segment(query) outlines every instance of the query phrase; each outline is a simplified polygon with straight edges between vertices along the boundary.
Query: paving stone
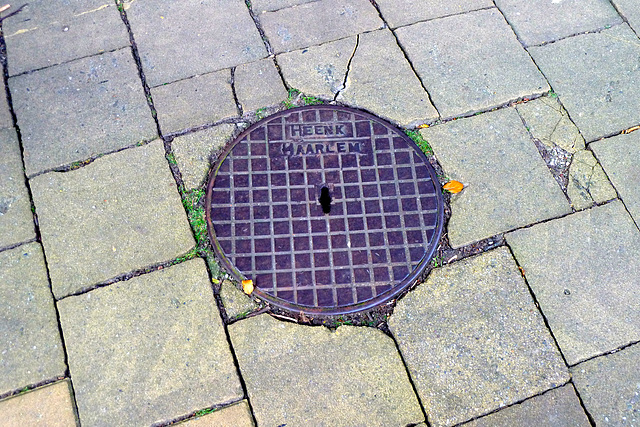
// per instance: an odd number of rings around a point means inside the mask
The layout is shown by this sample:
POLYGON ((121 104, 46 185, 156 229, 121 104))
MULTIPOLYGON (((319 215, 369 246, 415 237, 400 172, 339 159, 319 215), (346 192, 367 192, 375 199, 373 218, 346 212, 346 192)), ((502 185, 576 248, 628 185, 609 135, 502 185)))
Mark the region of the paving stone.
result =
POLYGON ((147 0, 143 1, 125 0, 124 6, 140 55, 147 82, 151 87, 163 84, 261 59, 267 56, 266 48, 244 2, 233 0, 186 0, 178 2, 168 2, 161 0, 147 0))
POLYGON ((199 187, 204 183, 211 167, 211 156, 214 152, 218 151, 228 142, 235 131, 235 126, 230 124, 223 124, 200 131, 188 134, 174 138, 171 144, 174 155, 186 189, 189 190, 199 187))
POLYGON ((627 20, 630 26, 634 29, 636 33, 640 33, 640 9, 637 4, 634 0, 613 0, 613 3, 617 9, 627 20))
POLYGON ((368 0, 320 0, 297 6, 261 14, 259 18, 265 33, 275 53, 280 53, 320 44, 364 32, 382 28, 384 24, 377 11, 368 0))
POLYGON ((449 240, 453 247, 459 247, 516 228, 571 212, 569 204, 562 191, 553 178, 525 129, 515 109, 508 108, 424 129, 420 132, 429 142, 448 177, 464 183, 466 187, 462 192, 452 198, 451 204, 452 214, 448 227, 449 240))
POLYGON ((595 142, 589 146, 595 153, 605 170, 608 176, 620 195, 626 207, 634 219, 636 224, 640 224, 640 190, 637 185, 640 181, 640 170, 638 166, 640 163, 640 130, 626 135, 622 134, 605 140, 595 142))
POLYGON ((196 427, 209 427, 213 426, 218 427, 251 427, 255 426, 249 407, 246 401, 241 401, 240 403, 218 410, 205 416, 189 420, 181 424, 181 426, 196 427))
POLYGON ((151 115, 130 49, 123 49, 74 61, 28 74, 10 78, 9 83, 18 125, 21 131, 26 171, 28 175, 125 147, 144 140, 150 140, 157 136, 156 126, 151 115))
POLYGON ((239 115, 235 102, 230 82, 231 76, 229 69, 212 73, 183 80, 151 89, 151 95, 158 114, 158 120, 163 133, 169 133, 179 131, 188 128, 215 122, 239 115))
POLYGON ((571 369, 574 382, 587 410, 591 414, 597 426, 636 426, 640 421, 640 372, 638 368, 640 364, 640 345, 636 344, 616 353, 596 358, 585 362, 571 369))
POLYGON ((608 0, 580 0, 558 1, 538 0, 523 2, 515 0, 496 0, 496 5, 501 11, 525 46, 535 45, 553 41, 578 33, 600 29, 608 26, 620 24, 622 20, 616 11, 608 0))
POLYGON ((242 317, 260 307, 256 302, 239 289, 230 281, 224 280, 221 285, 220 296, 228 318, 232 319, 242 317))
POLYGON ((347 78, 345 88, 339 95, 337 100, 366 109, 380 116, 403 125, 412 125, 434 120, 438 118, 438 113, 429 100, 429 96, 420 83, 396 42, 395 38, 390 31, 387 29, 358 35, 359 43, 353 57, 347 78))
POLYGON ((463 425, 466 427, 491 427, 514 426, 529 426, 552 427, 563 426, 590 427, 589 421, 572 386, 569 384, 562 387, 548 391, 542 395, 536 396, 519 404, 503 409, 496 413, 483 417, 463 425))
POLYGON ((637 37, 627 25, 623 24, 601 32, 572 37, 542 46, 529 48, 530 53, 548 80, 587 142, 609 135, 638 124, 640 120, 640 87, 637 83, 638 55, 640 48, 637 37))
POLYGON ((3 338, 0 342, 0 395, 37 383, 64 375, 66 369, 62 345, 58 328, 56 314, 47 279, 47 273, 40 245, 36 243, 31 243, 0 253, 0 334, 3 338))
POLYGON ((558 100, 556 96, 544 96, 534 100, 516 105, 516 109, 524 121, 529 131, 533 137, 537 139, 549 148, 557 146, 570 153, 574 153, 585 148, 584 138, 580 134, 578 129, 572 122, 567 113, 558 100))
POLYGON ((66 0, 35 0, 29 2, 20 13, 4 21, 3 26, 7 48, 9 73, 13 75, 57 64, 107 51, 129 46, 129 36, 115 3, 102 0, 87 0, 80 2, 70 2, 66 0))
POLYGON ((69 382, 65 380, 6 400, 0 401, 0 425, 9 427, 28 426, 66 427, 77 426, 71 395, 71 390, 69 382))
POLYGON ((285 88, 272 59, 265 59, 263 60, 238 66, 235 71, 234 80, 235 91, 244 113, 257 110, 263 107, 272 106, 280 103, 287 98, 287 91, 285 88))
POLYGON ((516 99, 544 93, 549 90, 548 84, 536 66, 517 40, 513 32, 497 9, 489 9, 420 23, 397 29, 396 35, 429 93, 435 106, 444 118, 453 117, 495 107, 516 99))
POLYGON ((147 425, 176 418, 203 408, 242 398, 242 391, 203 260, 197 259, 91 291, 83 295, 70 297, 58 302, 61 321, 80 420, 83 426, 106 425, 117 419, 122 425, 147 425))
POLYGON ((391 28, 394 28, 417 22, 475 10, 494 6, 493 2, 488 0, 456 0, 444 2, 437 0, 377 0, 377 4, 384 18, 391 28))
POLYGON ((613 202, 558 219, 507 234, 506 238, 519 264, 523 267, 529 284, 568 363, 572 365, 586 359, 612 350, 640 339, 640 312, 637 308, 637 302, 640 298, 637 280, 640 275, 640 234, 620 201, 613 202))
POLYGON ((173 259, 189 250, 195 243, 176 186, 165 159, 162 141, 156 141, 146 145, 105 156, 82 168, 64 173, 50 173, 37 176, 30 181, 49 269, 53 293, 57 299, 121 274, 156 263, 173 259))
POLYGON ((334 332, 324 327, 308 327, 279 321, 265 314, 231 324, 228 329, 258 425, 320 425, 343 426, 365 425, 370 426, 396 426, 419 422, 424 418, 393 341, 379 330, 363 327, 341 326, 334 332))
POLYGON ((299 90, 303 93, 319 97, 328 100, 333 100, 336 94, 344 88, 344 82, 349 62, 355 50, 358 39, 354 36, 328 43, 278 55, 277 61, 285 79, 290 86, 299 90))
POLYGON ((434 270, 425 282, 398 302, 389 323, 432 426, 454 425, 565 383, 569 378, 568 372, 520 273, 507 248, 499 249, 434 270))
MULTIPOLYGON (((4 94, 0 94, 0 129, 5 128, 9 128, 13 127, 13 121, 7 100, 5 92, 4 94)), ((4 76, 4 68, 0 63, 0 71, 4 76)))
POLYGON ((14 129, 0 129, 0 136, 0 175, 0 248, 9 246, 35 238, 35 233, 30 201, 28 191, 25 184, 21 154, 18 139, 14 129))
POLYGON ((273 11, 290 7, 302 4, 313 2, 318 0, 251 0, 251 8, 257 13, 268 11, 273 11))
POLYGON ((573 207, 577 210, 581 210, 592 206, 596 203, 602 203, 616 198, 617 194, 615 190, 611 185, 601 166, 598 163, 591 152, 587 150, 580 150, 574 154, 570 165, 567 189, 567 193, 573 207))

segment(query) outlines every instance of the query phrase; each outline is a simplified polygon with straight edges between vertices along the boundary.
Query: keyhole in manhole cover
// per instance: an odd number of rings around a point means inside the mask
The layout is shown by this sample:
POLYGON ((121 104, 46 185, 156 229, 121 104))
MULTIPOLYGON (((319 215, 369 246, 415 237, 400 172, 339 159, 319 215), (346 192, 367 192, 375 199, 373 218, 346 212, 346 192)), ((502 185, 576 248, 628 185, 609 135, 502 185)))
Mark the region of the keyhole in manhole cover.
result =
POLYGON ((319 199, 319 201, 322 207, 323 213, 328 214, 330 213, 331 207, 331 202, 332 200, 328 187, 325 186, 321 188, 321 193, 319 199))

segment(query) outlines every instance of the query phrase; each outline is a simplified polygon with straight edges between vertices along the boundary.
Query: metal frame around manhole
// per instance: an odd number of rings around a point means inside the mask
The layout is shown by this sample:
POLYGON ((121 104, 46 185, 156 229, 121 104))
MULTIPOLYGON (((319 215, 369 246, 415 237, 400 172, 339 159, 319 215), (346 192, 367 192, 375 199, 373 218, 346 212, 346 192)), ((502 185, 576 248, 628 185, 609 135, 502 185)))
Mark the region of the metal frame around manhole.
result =
POLYGON ((353 313, 373 308, 395 298, 417 280, 432 258, 441 236, 444 218, 444 204, 439 182, 425 155, 404 132, 372 114, 346 107, 330 105, 314 105, 282 111, 253 124, 227 145, 211 170, 206 191, 206 220, 212 245, 223 266, 239 281, 249 279, 255 282, 254 295, 286 311, 316 315, 333 315, 353 313), (326 202, 318 201, 328 192, 333 208, 325 214, 326 202))

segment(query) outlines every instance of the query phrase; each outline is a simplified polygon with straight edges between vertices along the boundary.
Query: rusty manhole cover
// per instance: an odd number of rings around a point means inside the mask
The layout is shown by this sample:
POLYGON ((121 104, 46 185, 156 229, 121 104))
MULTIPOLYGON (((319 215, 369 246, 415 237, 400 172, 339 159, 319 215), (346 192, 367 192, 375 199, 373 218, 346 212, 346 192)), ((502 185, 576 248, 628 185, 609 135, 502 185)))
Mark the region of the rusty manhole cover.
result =
POLYGON ((390 124, 370 114, 339 106, 317 105, 282 111, 251 126, 230 143, 212 170, 206 195, 207 219, 211 241, 224 266, 238 280, 254 280, 255 295, 283 309, 310 314, 342 314, 368 309, 391 299, 415 282, 430 261, 440 237, 443 221, 443 200, 436 175, 425 156, 405 134, 390 124))

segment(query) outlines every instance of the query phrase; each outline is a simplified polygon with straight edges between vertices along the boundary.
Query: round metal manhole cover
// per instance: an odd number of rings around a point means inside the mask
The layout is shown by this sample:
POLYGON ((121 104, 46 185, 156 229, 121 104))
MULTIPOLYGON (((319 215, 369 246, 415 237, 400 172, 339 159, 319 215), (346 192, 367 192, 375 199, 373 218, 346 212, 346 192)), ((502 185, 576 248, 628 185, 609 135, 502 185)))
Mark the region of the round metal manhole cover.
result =
POLYGON ((443 200, 438 180, 426 157, 406 135, 390 124, 370 114, 341 106, 317 105, 283 111, 264 119, 248 128, 229 144, 212 170, 207 188, 206 209, 210 237, 215 250, 228 271, 239 280, 253 280, 255 295, 285 310, 315 314, 343 314, 368 309, 391 299, 414 283, 428 264, 439 241, 443 223, 443 200))

